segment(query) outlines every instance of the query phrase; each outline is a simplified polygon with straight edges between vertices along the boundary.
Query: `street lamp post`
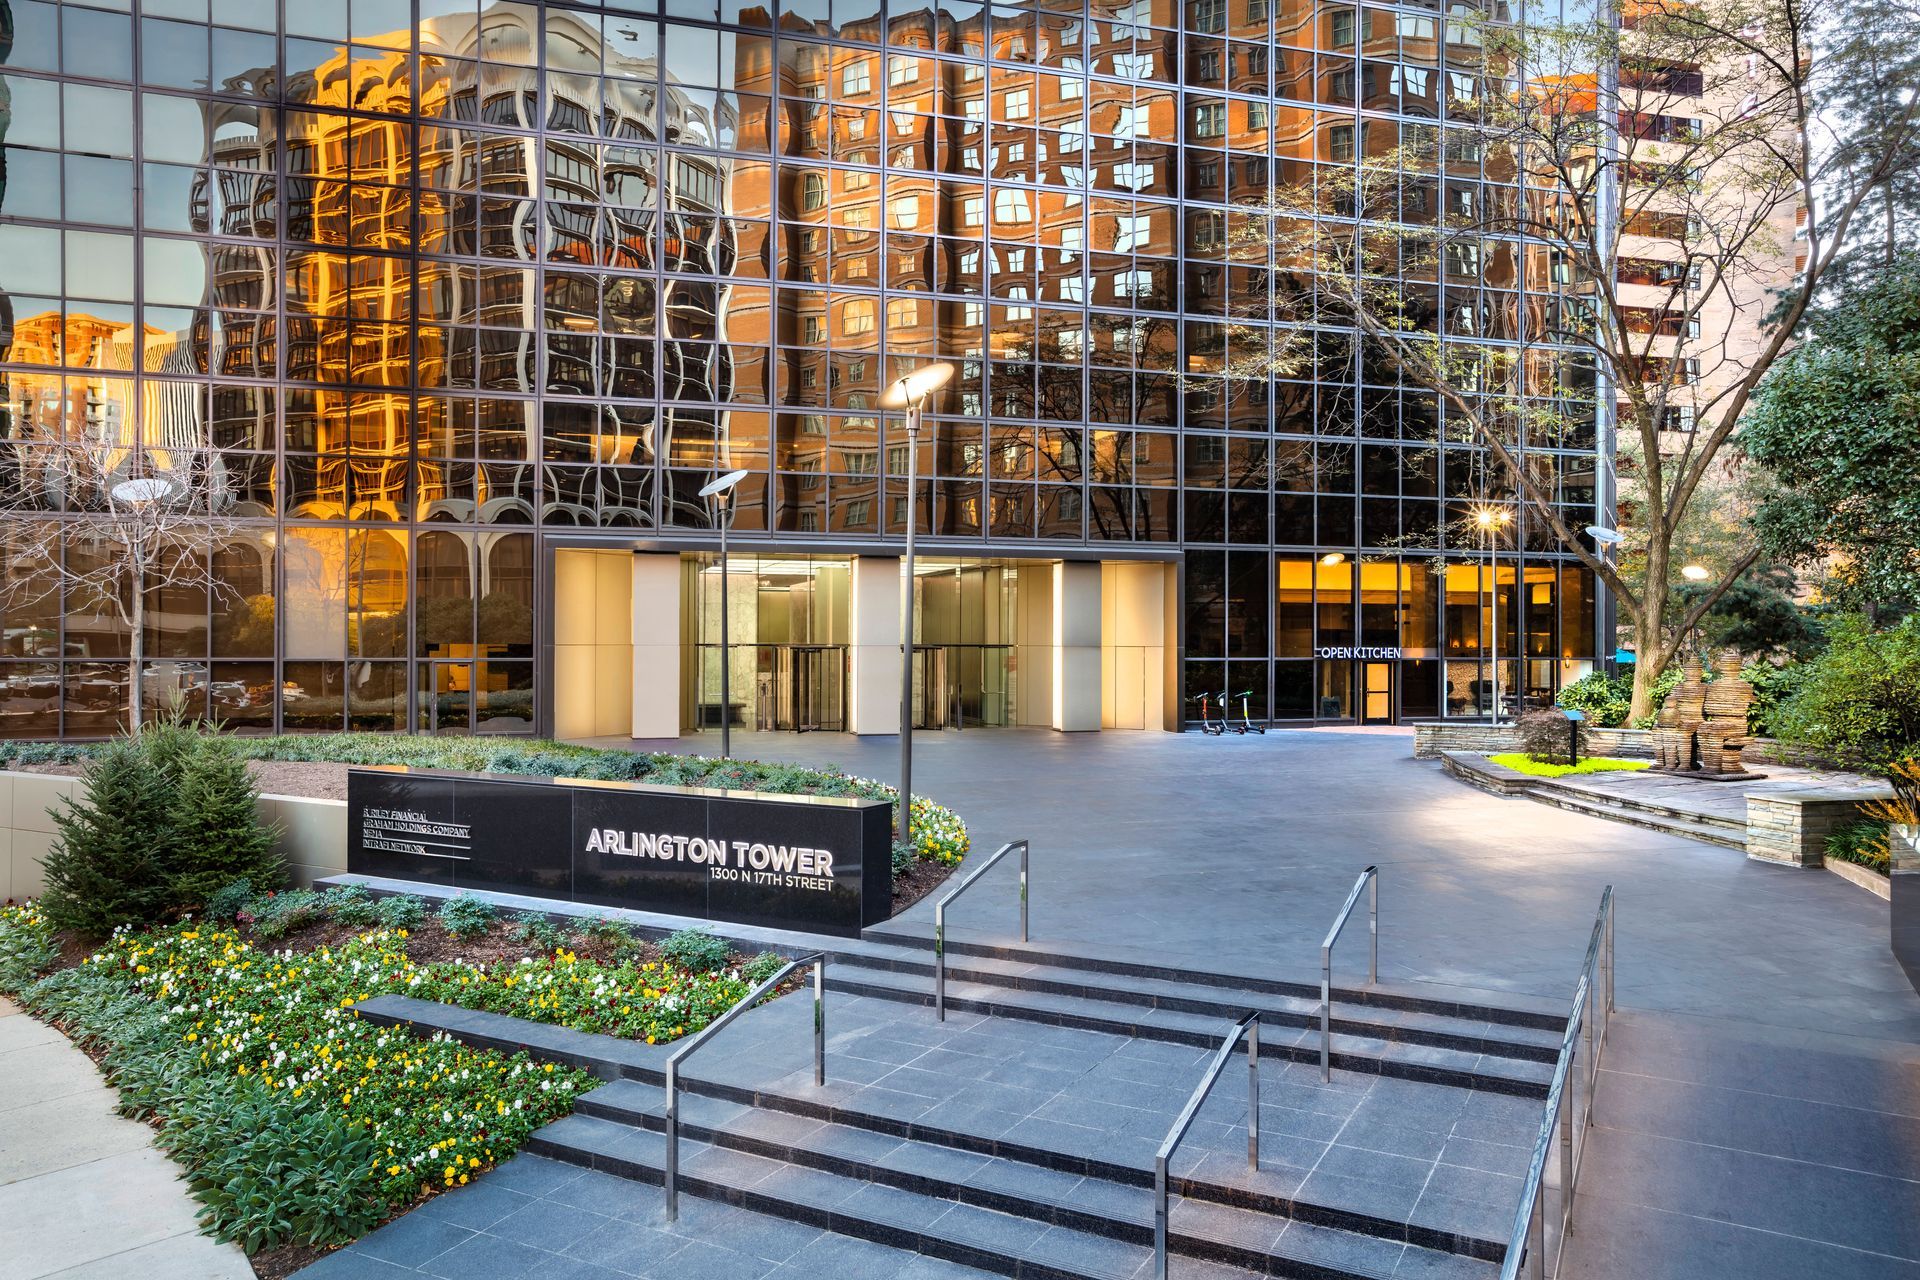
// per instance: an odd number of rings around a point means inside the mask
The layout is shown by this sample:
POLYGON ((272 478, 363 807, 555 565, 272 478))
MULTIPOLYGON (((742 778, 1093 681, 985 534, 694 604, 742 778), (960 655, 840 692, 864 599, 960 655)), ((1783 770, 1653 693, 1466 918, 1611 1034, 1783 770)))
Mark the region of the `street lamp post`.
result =
POLYGON ((721 684, 720 710, 721 728, 721 754, 723 759, 730 759, 730 672, 728 588, 728 559, 727 536, 733 507, 731 501, 732 491, 749 473, 745 470, 735 470, 714 480, 699 490, 698 496, 713 499, 720 509, 720 658, 721 684))
POLYGON ((1490 724, 1497 726, 1500 721, 1499 633, 1501 626, 1497 587, 1497 558, 1494 551, 1494 540, 1498 530, 1510 520, 1511 514, 1506 508, 1483 505, 1474 510, 1474 519, 1483 534, 1491 621, 1491 697, 1490 724))
POLYGON ((901 843, 911 842, 911 789, 912 695, 914 644, 912 630, 916 513, 917 461, 917 439, 927 398, 951 379, 956 370, 952 364, 942 361, 921 366, 892 383, 880 399, 881 408, 906 410, 905 427, 907 440, 906 501, 906 521, 901 609, 901 639, 903 663, 900 714, 900 774, 896 839, 901 843))

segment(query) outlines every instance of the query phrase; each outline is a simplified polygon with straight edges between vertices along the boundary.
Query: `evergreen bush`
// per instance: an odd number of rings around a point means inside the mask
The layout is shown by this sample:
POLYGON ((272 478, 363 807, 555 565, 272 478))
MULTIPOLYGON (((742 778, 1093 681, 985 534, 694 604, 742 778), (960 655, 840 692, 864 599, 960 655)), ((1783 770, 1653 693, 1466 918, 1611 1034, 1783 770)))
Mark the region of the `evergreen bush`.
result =
POLYGON ((1516 727, 1518 738, 1523 751, 1533 759, 1544 763, 1571 764, 1577 762, 1568 755, 1571 744, 1582 759, 1589 754, 1589 732, 1586 720, 1573 721, 1559 708, 1528 711, 1521 716, 1516 727))
POLYGON ((515 941, 551 954, 564 944, 565 934, 543 912, 530 910, 517 913, 513 918, 514 927, 513 936, 515 941))
POLYGON ((168 888, 171 907, 190 907, 205 904, 214 892, 238 879, 248 880, 256 892, 277 890, 286 883, 285 865, 274 849, 276 831, 259 820, 258 791, 246 763, 230 740, 214 733, 162 733, 158 726, 142 736, 162 773, 177 768, 177 788, 173 793, 172 869, 168 888))
POLYGON ((333 886, 323 893, 323 907, 330 918, 339 923, 357 929, 373 928, 381 922, 376 902, 365 887, 357 884, 333 886))
POLYGON ((172 865, 173 822, 172 793, 167 776, 137 739, 117 738, 97 748, 87 771, 81 796, 67 800, 53 815, 59 833, 43 863, 47 887, 41 904, 53 927, 96 937, 108 935, 116 928, 156 920, 169 904, 169 875, 172 865))
POLYGON ((757 954, 742 967, 742 977, 751 984, 757 985, 767 980, 786 963, 785 959, 777 953, 768 951, 757 954))
POLYGON ((418 928, 426 918, 426 904, 423 898, 409 894, 395 894, 380 897, 375 904, 378 925, 385 929, 410 931, 418 928))
POLYGON ((250 879, 243 878, 230 882, 208 895, 203 914, 209 920, 222 924, 231 922, 250 905, 256 894, 250 879))
POLYGON ((493 904, 483 899, 463 893, 444 902, 437 913, 440 924, 447 934, 458 939, 469 939, 484 935, 490 928, 497 913, 493 904))
POLYGON ((1882 769, 1920 746, 1920 614, 1884 631, 1873 631, 1857 618, 1838 621, 1831 627, 1829 647, 1810 663, 1799 689, 1787 701, 1776 716, 1778 731, 1784 739, 1882 769))
POLYGON ((727 941, 705 930, 689 928, 677 931, 660 944, 660 952, 663 958, 678 967, 693 972, 708 972, 724 967, 729 953, 727 941))

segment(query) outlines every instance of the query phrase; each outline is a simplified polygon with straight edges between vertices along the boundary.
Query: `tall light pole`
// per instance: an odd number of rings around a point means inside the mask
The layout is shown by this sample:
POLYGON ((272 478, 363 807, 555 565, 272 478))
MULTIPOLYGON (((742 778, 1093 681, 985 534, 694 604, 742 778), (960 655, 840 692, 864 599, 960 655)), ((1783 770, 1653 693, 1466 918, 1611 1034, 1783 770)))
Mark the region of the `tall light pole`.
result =
POLYGON ((727 536, 732 516, 731 492, 749 473, 745 470, 735 470, 712 481, 698 491, 698 497, 713 499, 719 508, 720 537, 720 652, 721 690, 720 706, 722 759, 730 758, 730 670, 728 590, 729 586, 727 536))
POLYGON ((1490 723, 1498 726, 1500 711, 1499 633, 1501 624, 1497 587, 1497 560, 1494 553, 1494 541, 1498 530, 1506 525, 1511 518, 1511 513, 1507 508, 1483 504, 1474 509, 1473 520, 1483 534, 1487 570, 1491 625, 1491 675, 1490 686, 1492 699, 1490 723))
POLYGON ((903 844, 911 841, 911 784, 912 696, 914 644, 912 629, 916 514, 917 460, 917 439, 926 399, 951 379, 956 371, 951 363, 940 361, 921 366, 892 383, 881 397, 880 406, 886 409, 904 409, 907 441, 907 504, 901 612, 901 639, 903 663, 900 714, 900 775, 896 840, 903 844))

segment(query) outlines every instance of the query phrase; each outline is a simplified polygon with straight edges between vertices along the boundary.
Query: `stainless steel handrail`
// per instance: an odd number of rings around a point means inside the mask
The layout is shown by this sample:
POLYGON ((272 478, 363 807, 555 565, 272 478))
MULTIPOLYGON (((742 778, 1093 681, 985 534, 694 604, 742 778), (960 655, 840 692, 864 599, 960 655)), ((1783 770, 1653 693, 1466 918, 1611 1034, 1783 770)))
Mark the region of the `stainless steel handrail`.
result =
POLYGON ((970 870, 956 886, 942 896, 935 904, 935 1006, 937 1019, 944 1021, 946 968, 945 959, 945 914, 947 906, 970 887, 1005 854, 1018 846, 1021 856, 1019 888, 1020 916, 1020 940, 1024 943, 1029 940, 1028 905, 1030 849, 1028 839, 1018 839, 1003 845, 978 866, 970 870))
POLYGON ((1333 947, 1357 902, 1363 886, 1370 889, 1369 919, 1370 949, 1368 986, 1378 983, 1378 867, 1370 865, 1363 870, 1340 910, 1322 945, 1321 1020, 1322 1041, 1320 1062, 1324 1080, 1330 1081, 1331 1007, 1331 960, 1333 947))
POLYGON ((1593 1098, 1614 1004, 1614 894, 1611 885, 1604 891, 1583 963, 1544 1109, 1544 1115, 1503 1259, 1501 1280, 1543 1280, 1558 1275, 1572 1221, 1579 1171, 1586 1149, 1586 1135, 1592 1124, 1593 1098), (1560 1149, 1560 1206, 1553 1261, 1549 1267, 1544 1177, 1557 1129, 1560 1149), (1581 1038, 1585 1038, 1585 1073, 1579 1070, 1581 1038), (1580 1086, 1584 1076, 1584 1099, 1580 1086))
POLYGON ((795 970, 811 965, 814 970, 814 1072, 816 1085, 825 1084, 824 983, 825 953, 813 953, 788 962, 702 1030, 690 1038, 668 1057, 665 1072, 666 1110, 666 1153, 664 1183, 667 1220, 677 1220, 679 1115, 678 1102, 679 1074, 681 1063, 742 1013, 751 1008, 795 970))
POLYGON ((1168 1280, 1169 1162, 1174 1149, 1190 1128, 1200 1108, 1243 1035, 1248 1041, 1248 1164, 1250 1170, 1258 1170, 1259 1130, 1259 1012, 1251 1012, 1239 1020, 1217 1051, 1206 1072, 1156 1154, 1154 1174, 1155 1215, 1154 1228, 1154 1280, 1168 1280))

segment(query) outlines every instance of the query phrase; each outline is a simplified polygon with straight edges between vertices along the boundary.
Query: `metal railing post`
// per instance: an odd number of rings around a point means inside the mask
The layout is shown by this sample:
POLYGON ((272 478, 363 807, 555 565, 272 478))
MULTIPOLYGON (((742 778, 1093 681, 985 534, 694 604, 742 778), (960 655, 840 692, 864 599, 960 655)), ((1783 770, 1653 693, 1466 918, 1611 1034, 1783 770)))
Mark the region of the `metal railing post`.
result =
POLYGON ((944 930, 945 898, 935 904, 935 935, 934 939, 935 961, 935 1007, 937 1020, 944 1021, 945 957, 944 950, 944 930))
POLYGON ((1168 1280, 1168 1158, 1160 1155, 1155 1161, 1154 1182, 1155 1211, 1154 1224, 1154 1280, 1168 1280))
POLYGON ((1530 1228, 1532 1239, 1529 1248, 1531 1263, 1529 1270, 1533 1280, 1546 1280, 1545 1213, 1543 1198, 1536 1198, 1530 1228))
POLYGON ((815 1080, 816 1086, 823 1086, 825 1077, 825 1025, 824 980, 825 957, 823 953, 814 963, 814 1034, 815 1080))
POLYGON ((1029 882, 1030 842, 1024 839, 1019 842, 1021 851, 1020 893, 1021 942, 1029 942, 1029 882))
POLYGON ((666 1217, 669 1222, 677 1220, 678 1194, 677 1188, 679 1120, 677 1096, 678 1080, 678 1063, 670 1059, 666 1069, 666 1154, 664 1168, 664 1182, 666 1217))
POLYGON ((1367 886, 1370 890, 1370 911, 1369 918, 1370 940, 1369 985, 1377 983, 1378 937, 1378 867, 1370 866, 1365 868, 1351 890, 1323 942, 1322 950, 1321 1017, 1321 1064, 1323 1081, 1330 1081, 1331 1009, 1331 956, 1333 947, 1357 903, 1361 889, 1367 886))
POLYGON ((1330 1081, 1330 1013, 1331 991, 1331 941, 1322 947, 1321 1016, 1321 1045, 1320 1064, 1324 1081, 1330 1081))
POLYGON ((678 1095, 681 1063, 738 1016, 753 1006, 796 970, 811 965, 814 971, 813 1009, 815 1085, 824 1085, 825 1038, 824 971, 826 953, 813 953, 789 961, 698 1032, 685 1040, 668 1058, 665 1069, 665 1126, 666 1148, 663 1177, 667 1221, 677 1220, 678 1200, 678 1149, 680 1122, 678 1095))
POLYGON ((1570 1054, 1566 1093, 1561 1100, 1561 1131, 1560 1154, 1562 1186, 1561 1206, 1562 1228, 1562 1241, 1571 1219, 1575 1170, 1574 1147, 1575 1129, 1579 1122, 1580 1111, 1577 1095, 1578 1072, 1570 1054))
POLYGON ((1260 1105, 1259 1070, 1259 1023, 1257 1018, 1248 1025, 1248 1047, 1247 1051, 1249 1075, 1248 1112, 1249 1122, 1248 1161, 1250 1170, 1257 1171, 1259 1167, 1260 1105))
POLYGON ((1030 841, 1022 839, 1005 843, 984 861, 969 870, 960 883, 936 901, 934 909, 935 993, 936 1020, 944 1021, 946 964, 945 959, 945 913, 947 906, 976 881, 1003 856, 1017 846, 1021 854, 1019 888, 1021 942, 1029 942, 1029 879, 1030 841))

